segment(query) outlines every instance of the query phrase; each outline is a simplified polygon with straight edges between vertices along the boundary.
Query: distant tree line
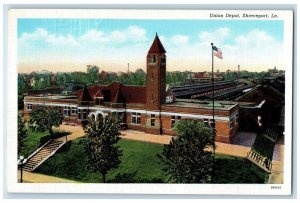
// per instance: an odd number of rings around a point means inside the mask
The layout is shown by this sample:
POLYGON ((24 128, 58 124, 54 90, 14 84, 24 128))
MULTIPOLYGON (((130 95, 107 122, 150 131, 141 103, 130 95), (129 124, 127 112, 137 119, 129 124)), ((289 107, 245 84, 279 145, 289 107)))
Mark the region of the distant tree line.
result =
MULTIPOLYGON (((18 74, 18 103, 19 109, 23 109, 23 103, 24 93, 28 92, 28 90, 38 90, 47 88, 53 86, 60 86, 65 87, 69 84, 76 83, 80 83, 88 86, 95 84, 106 85, 116 81, 118 81, 125 85, 139 85, 141 86, 146 85, 146 73, 143 69, 138 69, 133 72, 107 72, 94 65, 87 65, 87 69, 86 72, 63 72, 53 73, 49 71, 35 72, 28 74, 18 74)), ((224 78, 224 80, 234 80, 246 77, 250 79, 260 80, 265 77, 270 76, 270 72, 256 72, 240 71, 239 73, 235 71, 226 71, 228 72, 217 73, 218 75, 224 78)), ((180 85, 190 83, 192 80, 192 73, 189 71, 168 71, 166 75, 166 80, 167 84, 176 85, 180 85)))
POLYGON ((261 80, 262 78, 270 76, 270 73, 268 72, 263 71, 261 72, 253 72, 245 71, 246 70, 238 72, 235 71, 225 72, 223 78, 224 76, 224 80, 235 80, 241 78, 247 78, 255 80, 261 80))

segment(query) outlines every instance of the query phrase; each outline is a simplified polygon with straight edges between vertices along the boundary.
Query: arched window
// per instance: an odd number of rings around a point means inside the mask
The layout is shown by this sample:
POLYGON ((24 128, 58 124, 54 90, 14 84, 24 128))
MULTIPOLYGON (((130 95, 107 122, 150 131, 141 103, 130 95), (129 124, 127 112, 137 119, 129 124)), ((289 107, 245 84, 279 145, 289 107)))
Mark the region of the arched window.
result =
POLYGON ((165 64, 166 62, 166 57, 164 56, 162 56, 161 61, 162 64, 165 64))
POLYGON ((156 63, 156 56, 154 55, 152 55, 150 59, 150 63, 156 63))

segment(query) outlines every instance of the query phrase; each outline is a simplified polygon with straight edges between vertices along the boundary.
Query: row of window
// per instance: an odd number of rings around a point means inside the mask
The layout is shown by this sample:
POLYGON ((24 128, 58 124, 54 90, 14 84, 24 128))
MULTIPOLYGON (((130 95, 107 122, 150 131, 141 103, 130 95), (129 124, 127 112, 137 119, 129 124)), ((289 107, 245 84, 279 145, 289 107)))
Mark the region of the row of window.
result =
MULTIPOLYGON (((141 124, 141 113, 132 113, 131 122, 132 124, 136 124, 137 125, 141 124)), ((239 116, 237 113, 235 116, 230 118, 230 121, 229 126, 231 130, 235 125, 237 125, 239 121, 239 116)), ((181 120, 181 116, 171 116, 171 128, 173 128, 174 127, 176 122, 181 120)), ((205 119, 202 120, 204 124, 208 125, 206 126, 210 126, 214 125, 215 121, 216 120, 210 119, 205 118, 205 119)), ((155 114, 151 114, 151 126, 155 126, 155 114)))
MULTIPOLYGON (((141 113, 139 113, 133 112, 131 115, 131 124, 138 125, 142 124, 141 123, 141 113)), ((151 126, 155 126, 155 114, 151 114, 151 118, 150 122, 151 126)))
MULTIPOLYGON (((131 116, 131 124, 138 125, 142 124, 141 123, 141 113, 132 113, 131 116)), ((181 120, 181 116, 171 116, 171 127, 172 129, 175 125, 175 123, 181 120)), ((150 119, 150 124, 151 126, 155 126, 155 122, 156 122, 155 118, 155 114, 151 114, 150 119)), ((212 124, 213 122, 213 120, 211 119, 203 119, 202 121, 208 126, 212 124)))
POLYGON ((72 114, 77 114, 81 111, 80 110, 79 111, 77 107, 64 107, 64 115, 70 116, 72 112, 72 114))
MULTIPOLYGON (((156 56, 154 55, 152 55, 149 62, 152 63, 156 63, 156 56)), ((161 63, 165 64, 166 62, 166 57, 163 56, 161 59, 161 63)))
MULTIPOLYGON (((137 113, 135 112, 131 114, 131 123, 136 125, 140 125, 141 123, 141 113, 137 113)), ((64 107, 64 115, 69 116, 72 114, 79 114, 80 112, 77 107, 64 107)), ((230 118, 229 127, 231 129, 236 125, 239 123, 239 116, 237 113, 235 116, 230 118)), ((181 120, 181 116, 171 116, 171 127, 173 128, 176 122, 181 120)), ((204 124, 205 124, 208 126, 212 125, 214 123, 213 119, 205 119, 207 118, 203 119, 204 124)), ((155 114, 151 114, 151 126, 155 126, 155 114)), ((32 104, 27 104, 27 110, 32 110, 32 104)))

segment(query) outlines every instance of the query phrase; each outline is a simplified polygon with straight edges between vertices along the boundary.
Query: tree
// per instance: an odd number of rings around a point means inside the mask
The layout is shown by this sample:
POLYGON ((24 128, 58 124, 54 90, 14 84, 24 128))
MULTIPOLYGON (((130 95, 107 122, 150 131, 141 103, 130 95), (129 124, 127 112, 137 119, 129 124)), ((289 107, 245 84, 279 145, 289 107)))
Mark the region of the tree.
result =
POLYGON ((164 164, 163 169, 170 177, 170 182, 183 183, 206 183, 211 181, 211 175, 213 168, 213 163, 214 159, 211 152, 204 150, 209 146, 213 147, 214 145, 213 131, 202 122, 195 121, 189 120, 183 120, 176 123, 175 126, 176 133, 176 137, 171 140, 170 144, 164 146, 162 155, 158 155, 164 164))
POLYGON ((118 119, 110 115, 103 117, 99 118, 95 121, 91 118, 89 118, 89 122, 85 127, 84 125, 84 130, 87 136, 87 141, 85 147, 85 152, 87 153, 88 161, 88 167, 91 171, 98 172, 102 173, 103 182, 106 183, 106 175, 109 170, 113 168, 117 168, 119 166, 120 162, 119 158, 122 154, 122 152, 117 145, 117 144, 120 139, 121 132, 120 134, 119 130, 120 128, 118 119))
POLYGON ((94 65, 87 65, 87 70, 88 80, 89 84, 93 84, 97 81, 99 81, 99 72, 100 68, 94 65))
POLYGON ((27 130, 24 124, 23 117, 21 114, 18 114, 18 155, 21 152, 24 146, 24 140, 27 136, 27 130))
POLYGON ((34 108, 30 114, 30 118, 28 123, 29 127, 35 131, 43 132, 47 130, 48 130, 51 137, 53 137, 53 131, 52 127, 60 127, 58 126, 62 124, 63 119, 63 115, 60 108, 58 107, 39 106, 41 107, 34 108))

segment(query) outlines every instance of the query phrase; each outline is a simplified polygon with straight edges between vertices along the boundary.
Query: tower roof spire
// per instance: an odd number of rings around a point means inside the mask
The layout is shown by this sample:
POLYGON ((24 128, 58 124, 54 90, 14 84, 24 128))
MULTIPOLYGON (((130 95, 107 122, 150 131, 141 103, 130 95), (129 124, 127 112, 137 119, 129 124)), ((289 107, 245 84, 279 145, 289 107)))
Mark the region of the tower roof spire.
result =
POLYGON ((156 35, 154 40, 148 52, 149 53, 166 53, 166 52, 157 34, 157 33, 156 31, 156 35))

